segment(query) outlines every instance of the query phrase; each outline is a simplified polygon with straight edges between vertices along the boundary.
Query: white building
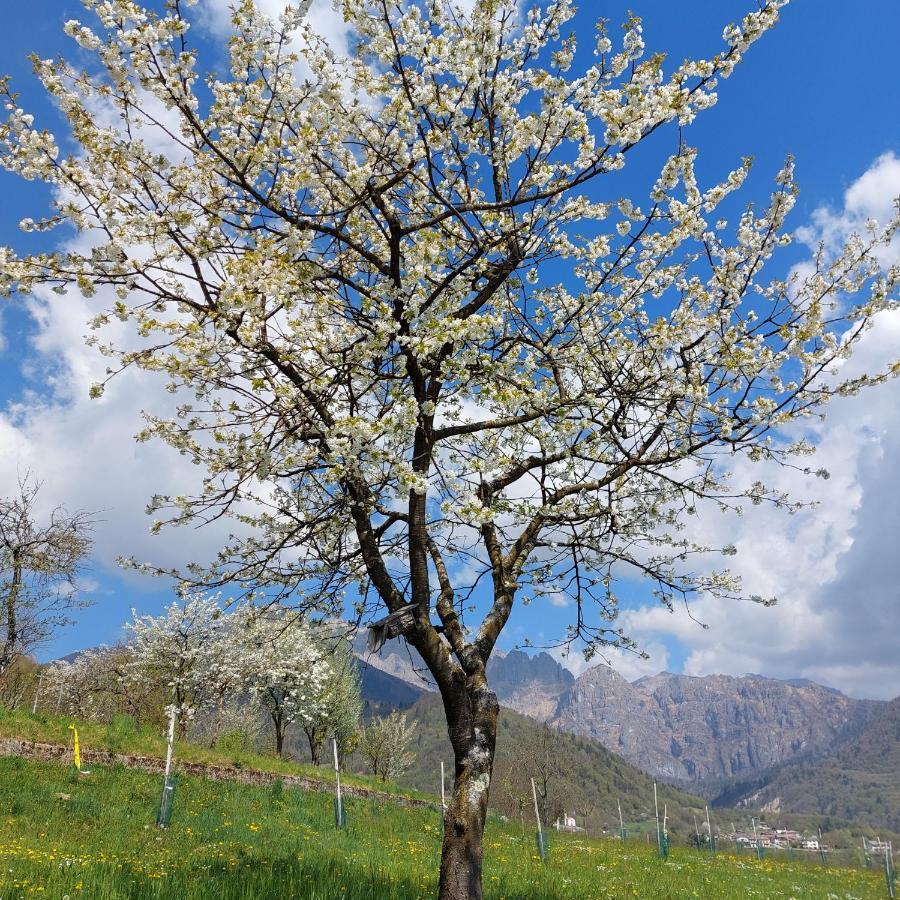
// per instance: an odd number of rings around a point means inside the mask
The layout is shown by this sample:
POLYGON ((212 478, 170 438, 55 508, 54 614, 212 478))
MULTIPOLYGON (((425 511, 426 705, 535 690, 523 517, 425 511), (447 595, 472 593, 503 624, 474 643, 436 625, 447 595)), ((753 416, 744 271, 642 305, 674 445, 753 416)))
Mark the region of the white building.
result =
POLYGON ((557 819, 554 825, 557 831, 572 832, 580 832, 585 830, 581 827, 577 826, 575 818, 564 812, 562 817, 557 819))

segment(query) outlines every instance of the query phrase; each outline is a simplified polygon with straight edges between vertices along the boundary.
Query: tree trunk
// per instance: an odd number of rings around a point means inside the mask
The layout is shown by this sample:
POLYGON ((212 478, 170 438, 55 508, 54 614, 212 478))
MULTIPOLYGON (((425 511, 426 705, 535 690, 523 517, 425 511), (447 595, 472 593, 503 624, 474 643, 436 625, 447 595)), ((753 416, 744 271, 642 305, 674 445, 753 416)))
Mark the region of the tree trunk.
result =
POLYGON ((321 762, 321 755, 322 747, 324 742, 318 738, 318 736, 308 731, 307 732, 308 741, 309 745, 311 761, 314 766, 320 766, 321 762))
POLYGON ((22 565, 18 555, 14 550, 12 558, 13 562, 13 576, 6 599, 6 635, 4 645, 0 653, 0 673, 3 673, 15 657, 18 647, 19 636, 17 623, 18 609, 18 596, 22 580, 22 565))
POLYGON ((283 755, 283 750, 285 731, 283 717, 273 712, 272 718, 274 729, 276 754, 281 759, 283 755))
POLYGON ((495 751, 498 706, 496 695, 485 686, 473 692, 467 691, 465 710, 460 710, 445 700, 445 707, 455 759, 455 775, 453 788, 445 816, 440 875, 439 900, 482 900, 482 849, 490 783, 495 751))

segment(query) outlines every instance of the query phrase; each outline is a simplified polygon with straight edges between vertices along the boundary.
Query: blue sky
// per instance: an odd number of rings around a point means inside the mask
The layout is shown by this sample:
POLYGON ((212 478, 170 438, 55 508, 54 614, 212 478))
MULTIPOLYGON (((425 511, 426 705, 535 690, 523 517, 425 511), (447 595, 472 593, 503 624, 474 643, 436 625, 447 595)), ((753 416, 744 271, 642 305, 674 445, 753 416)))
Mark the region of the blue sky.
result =
MULTIPOLYGON (((632 660, 613 659, 629 675, 664 667, 691 671, 755 671, 784 677, 806 675, 866 696, 900 694, 900 662, 884 662, 870 635, 900 624, 900 603, 889 572, 868 564, 856 578, 868 579, 865 590, 893 603, 846 620, 823 601, 861 561, 852 555, 866 543, 861 530, 867 523, 875 536, 893 527, 878 511, 885 505, 900 507, 894 478, 884 478, 884 465, 893 471, 900 421, 878 413, 897 404, 897 391, 890 388, 851 412, 838 411, 835 428, 822 432, 823 450, 841 469, 819 512, 786 525, 762 520, 732 526, 748 548, 746 575, 766 581, 759 570, 769 564, 788 591, 786 612, 742 611, 737 627, 753 637, 734 638, 735 623, 727 612, 710 611, 713 636, 684 621, 671 625, 647 606, 648 592, 640 585, 624 585, 622 593, 633 613, 629 623, 654 655, 648 669, 636 669, 632 660), (828 663, 803 640, 810 619, 831 636, 828 663), (794 588, 790 576, 803 559, 811 569, 794 588), (833 646, 835 628, 847 647, 833 646)), ((900 32, 900 2, 875 0, 859 5, 840 0, 796 0, 782 12, 782 23, 753 48, 731 78, 719 85, 719 105, 699 116, 684 138, 700 150, 699 175, 711 181, 734 169, 743 155, 755 157, 755 172, 741 199, 764 200, 787 153, 795 153, 802 195, 791 220, 795 227, 830 221, 838 231, 854 214, 852 196, 877 205, 879 191, 892 190, 894 168, 876 162, 900 147, 900 121, 896 69, 896 37, 900 32)), ((71 390, 88 352, 73 347, 81 331, 77 304, 69 312, 21 301, 0 305, 0 476, 0 494, 10 493, 17 468, 29 466, 46 481, 47 499, 102 511, 97 551, 87 585, 97 602, 42 652, 46 658, 116 638, 131 606, 154 611, 171 596, 165 585, 121 573, 113 563, 117 554, 133 552, 165 557, 194 542, 198 559, 213 548, 212 540, 190 532, 173 538, 149 539, 142 505, 175 462, 164 448, 135 448, 128 437, 138 428, 133 393, 143 386, 125 381, 111 387, 112 397, 93 405, 71 390)), ((601 11, 615 35, 629 8, 643 17, 647 49, 667 51, 671 66, 687 56, 710 56, 720 47, 722 28, 753 4, 734 0, 629 0, 625 2, 583 3, 573 29, 591 45, 594 15, 601 11)), ((78 49, 61 33, 64 21, 85 16, 73 0, 40 0, 32 4, 9 4, 0 33, 0 72, 9 73, 25 107, 43 124, 57 130, 60 117, 44 101, 25 55, 75 54, 78 49)), ((49 238, 19 233, 15 223, 24 216, 38 217, 45 199, 41 189, 0 172, 0 243, 30 249, 49 238)), ((528 634, 537 642, 561 633, 569 610, 547 606, 512 619, 506 647, 528 634)), ((674 147, 671 131, 628 166, 616 188, 616 196, 647 187, 653 165, 674 147)), ((221 60, 220 0, 204 0, 208 25, 202 33, 210 61, 221 60)), ((312 9, 326 34, 340 29, 318 2, 312 9)), ((280 0, 260 0, 271 10, 280 0)))

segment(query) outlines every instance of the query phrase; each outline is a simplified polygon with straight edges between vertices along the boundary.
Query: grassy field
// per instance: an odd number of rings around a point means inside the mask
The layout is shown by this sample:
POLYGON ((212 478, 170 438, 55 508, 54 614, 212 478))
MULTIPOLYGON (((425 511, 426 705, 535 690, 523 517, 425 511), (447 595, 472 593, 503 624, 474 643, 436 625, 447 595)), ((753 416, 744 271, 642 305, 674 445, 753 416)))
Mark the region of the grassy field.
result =
MULTIPOLYGON (((244 768, 277 774, 305 776, 334 785, 334 771, 327 765, 315 766, 245 749, 226 750, 201 746, 195 743, 176 741, 175 754, 177 759, 186 763, 244 768)), ((137 724, 130 717, 117 716, 109 724, 78 721, 78 728, 82 750, 94 749, 126 754, 164 758, 166 754, 166 741, 162 732, 137 724)), ((0 738, 7 737, 72 747, 71 718, 41 711, 34 715, 27 709, 10 709, 0 704, 0 738)), ((433 801, 434 797, 378 779, 347 773, 341 776, 346 784, 433 801)))
MULTIPOLYGON (((348 828, 342 832, 334 828, 332 800, 327 795, 280 789, 280 782, 267 789, 188 778, 179 781, 171 827, 160 831, 154 824, 161 785, 159 777, 119 767, 97 768, 86 777, 58 764, 0 758, 0 898, 42 897, 96 900, 162 898, 168 900, 298 898, 305 900, 408 900, 435 896, 441 826, 437 813, 359 800, 348 800, 348 828)), ((491 821, 486 840, 485 879, 487 896, 496 900, 596 898, 841 898, 880 898, 886 895, 882 876, 878 872, 823 867, 801 862, 789 864, 720 855, 713 859, 688 849, 676 848, 664 864, 648 848, 555 836, 546 866, 533 853, 533 835, 509 824, 491 821)))

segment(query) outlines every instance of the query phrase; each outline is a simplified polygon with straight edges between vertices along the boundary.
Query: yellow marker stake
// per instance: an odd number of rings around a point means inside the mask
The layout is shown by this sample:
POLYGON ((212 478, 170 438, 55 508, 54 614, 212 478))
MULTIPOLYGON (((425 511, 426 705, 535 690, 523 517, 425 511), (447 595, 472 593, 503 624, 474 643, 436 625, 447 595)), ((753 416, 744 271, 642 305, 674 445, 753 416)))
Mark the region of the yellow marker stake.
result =
POLYGON ((73 724, 68 727, 73 731, 74 739, 74 763, 76 768, 80 773, 81 769, 81 763, 79 737, 77 730, 73 724))

